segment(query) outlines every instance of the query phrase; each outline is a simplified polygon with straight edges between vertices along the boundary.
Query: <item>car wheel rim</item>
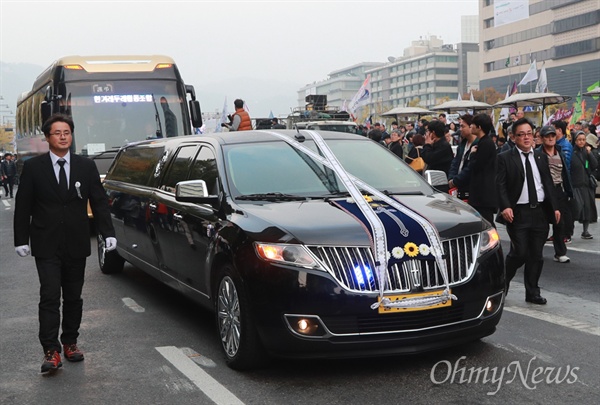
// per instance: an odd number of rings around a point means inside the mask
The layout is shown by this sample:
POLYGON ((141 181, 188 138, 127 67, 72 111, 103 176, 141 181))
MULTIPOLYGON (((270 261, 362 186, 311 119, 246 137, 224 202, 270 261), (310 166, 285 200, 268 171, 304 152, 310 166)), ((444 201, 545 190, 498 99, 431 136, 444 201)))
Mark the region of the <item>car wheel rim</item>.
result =
POLYGON ((222 279, 219 287, 218 296, 218 314, 219 330, 222 344, 227 356, 231 357, 235 356, 239 348, 241 331, 240 318, 240 310, 238 294, 232 279, 227 276, 222 279))

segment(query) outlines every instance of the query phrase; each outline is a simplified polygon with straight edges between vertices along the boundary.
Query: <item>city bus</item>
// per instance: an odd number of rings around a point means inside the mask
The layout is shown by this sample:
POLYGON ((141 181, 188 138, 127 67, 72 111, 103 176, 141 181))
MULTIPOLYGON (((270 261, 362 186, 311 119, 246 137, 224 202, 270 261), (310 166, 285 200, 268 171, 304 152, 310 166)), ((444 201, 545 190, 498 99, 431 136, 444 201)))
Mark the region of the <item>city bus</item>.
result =
POLYGON ((42 124, 52 113, 63 113, 72 117, 75 125, 72 152, 89 157, 95 161, 101 175, 105 174, 117 150, 126 143, 142 140, 193 134, 194 128, 202 126, 200 106, 193 87, 185 84, 174 61, 170 57, 158 55, 135 55, 131 56, 69 56, 58 59, 37 77, 31 90, 22 94, 17 103, 15 140, 17 148, 19 174, 23 163, 31 157, 48 151, 48 144, 42 132, 42 124))

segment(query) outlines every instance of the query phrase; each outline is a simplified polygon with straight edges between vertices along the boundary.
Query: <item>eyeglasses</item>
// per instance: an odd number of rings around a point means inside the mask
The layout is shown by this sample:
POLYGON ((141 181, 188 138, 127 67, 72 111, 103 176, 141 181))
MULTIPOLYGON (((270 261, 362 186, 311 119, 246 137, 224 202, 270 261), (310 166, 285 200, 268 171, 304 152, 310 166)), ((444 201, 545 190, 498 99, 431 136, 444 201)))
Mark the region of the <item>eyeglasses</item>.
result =
POLYGON ((514 134, 518 137, 533 137, 533 132, 521 132, 514 134))
POLYGON ((50 133, 50 134, 58 137, 63 136, 67 137, 71 135, 72 135, 71 131, 57 131, 50 133))

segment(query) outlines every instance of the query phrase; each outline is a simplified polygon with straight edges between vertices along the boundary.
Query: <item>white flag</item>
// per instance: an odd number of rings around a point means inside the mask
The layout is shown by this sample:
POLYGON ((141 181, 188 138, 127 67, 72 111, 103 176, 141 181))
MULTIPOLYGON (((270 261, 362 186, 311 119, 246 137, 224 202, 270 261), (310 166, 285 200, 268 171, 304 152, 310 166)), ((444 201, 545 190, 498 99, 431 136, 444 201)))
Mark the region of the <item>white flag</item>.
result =
POLYGON ((536 90, 535 91, 539 93, 545 93, 547 90, 547 76, 545 68, 545 65, 543 64, 539 77, 538 82, 536 86, 536 90))
POLYGON ((371 94, 370 79, 371 75, 369 74, 365 80, 360 88, 354 96, 350 102, 348 106, 348 112, 354 115, 357 109, 362 106, 368 104, 371 100, 371 94))
POLYGON ((344 99, 342 106, 340 109, 340 111, 343 111, 348 112, 348 103, 346 99, 344 99))
POLYGON ((536 65, 536 60, 534 60, 531 64, 527 72, 520 82, 519 81, 518 86, 524 85, 530 82, 538 79, 538 75, 536 65))
POLYGON ((227 97, 225 97, 225 99, 222 112, 220 119, 221 120, 216 120, 216 125, 215 132, 221 132, 222 128, 221 124, 223 123, 227 123, 228 119, 227 115, 228 115, 227 101, 227 97))
MULTIPOLYGON (((504 121, 508 120, 510 112, 509 107, 503 107, 500 112, 499 119, 499 121, 504 121)), ((507 90, 506 92, 505 99, 509 97, 510 95, 510 89, 511 85, 507 86, 507 90)), ((507 134, 504 135, 507 136, 507 134)))

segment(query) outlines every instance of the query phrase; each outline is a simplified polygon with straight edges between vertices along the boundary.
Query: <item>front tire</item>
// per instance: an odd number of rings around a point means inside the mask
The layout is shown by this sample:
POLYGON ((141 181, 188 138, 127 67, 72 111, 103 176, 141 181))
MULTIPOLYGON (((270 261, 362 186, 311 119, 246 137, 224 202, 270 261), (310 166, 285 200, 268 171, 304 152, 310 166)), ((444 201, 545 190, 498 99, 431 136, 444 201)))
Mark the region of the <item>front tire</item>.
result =
POLYGON ((105 240, 99 233, 97 237, 98 255, 98 261, 100 269, 104 274, 113 274, 122 272, 124 265, 125 260, 118 254, 116 250, 110 251, 105 251, 105 240))
POLYGON ((218 274, 215 295, 215 307, 217 327, 223 351, 225 355, 227 365, 231 368, 237 370, 245 370, 259 367, 265 363, 268 359, 257 333, 247 297, 242 287, 241 282, 231 265, 225 265, 218 274))

